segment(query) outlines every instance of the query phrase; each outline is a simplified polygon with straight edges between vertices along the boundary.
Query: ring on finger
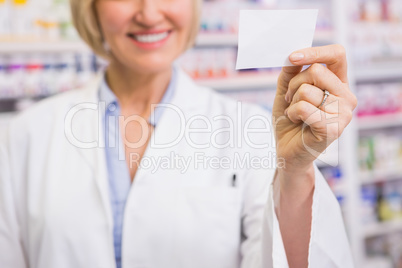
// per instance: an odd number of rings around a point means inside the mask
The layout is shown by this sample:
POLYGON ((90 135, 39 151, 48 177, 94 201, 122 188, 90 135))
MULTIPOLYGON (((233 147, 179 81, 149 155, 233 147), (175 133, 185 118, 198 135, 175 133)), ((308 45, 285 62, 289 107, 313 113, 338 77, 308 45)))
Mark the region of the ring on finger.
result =
POLYGON ((324 105, 328 98, 330 94, 328 90, 324 90, 323 94, 324 93, 323 99, 321 103, 318 107, 319 108, 320 108, 324 105))

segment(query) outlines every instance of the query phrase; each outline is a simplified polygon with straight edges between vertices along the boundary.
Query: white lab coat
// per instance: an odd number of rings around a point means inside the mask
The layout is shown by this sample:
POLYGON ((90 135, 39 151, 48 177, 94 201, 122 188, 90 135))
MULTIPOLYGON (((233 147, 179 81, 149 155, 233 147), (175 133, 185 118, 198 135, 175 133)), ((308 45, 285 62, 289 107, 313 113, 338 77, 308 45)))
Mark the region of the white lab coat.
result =
MULTIPOLYGON (((84 88, 72 91, 45 100, 19 115, 11 124, 7 133, 8 139, 0 148, 0 268, 108 268, 115 267, 112 230, 113 221, 109 197, 108 181, 102 137, 101 111, 91 106, 84 111, 80 110, 71 117, 66 113, 78 104, 98 104, 98 93, 101 75, 84 88), (72 137, 85 141, 89 148, 80 148, 72 144, 72 137), (66 131, 65 125, 72 118, 72 132, 66 131)), ((125 210, 122 253, 122 265, 127 268, 237 268, 288 267, 277 219, 273 208, 272 191, 273 168, 257 168, 242 166, 240 161, 237 167, 217 168, 210 164, 196 166, 193 162, 184 172, 177 163, 175 168, 167 165, 156 170, 146 167, 139 170, 132 185, 125 210), (232 182, 234 173, 237 177, 233 187, 232 182)), ((255 149, 247 144, 238 131, 237 126, 244 124, 251 115, 262 115, 269 118, 269 114, 256 106, 243 104, 239 113, 238 103, 208 89, 199 87, 183 72, 179 71, 176 91, 172 103, 181 109, 186 120, 196 115, 202 115, 211 120, 211 131, 197 134, 190 133, 191 141, 197 144, 208 143, 213 130, 230 126, 229 122, 216 115, 232 118, 236 130, 235 147, 220 149, 215 146, 195 149, 184 136, 178 140, 181 118, 173 109, 166 109, 153 134, 154 145, 148 145, 144 158, 156 159, 176 155, 190 157, 229 157, 232 161, 236 155, 242 156, 275 158, 272 133, 249 133, 256 143, 269 143, 269 148, 255 149), (156 148, 158 144, 166 144, 176 139, 176 143, 166 148, 156 148), (240 113, 243 117, 242 123, 237 119, 240 113)), ((317 171, 313 206, 311 239, 309 249, 309 267, 320 268, 347 268, 353 266, 339 206, 321 174, 317 171)), ((228 142, 228 132, 213 136, 214 140, 221 144, 228 142)), ((194 120, 189 128, 206 128, 205 122, 194 120)), ((264 127, 262 123, 254 122, 253 127, 264 127)))

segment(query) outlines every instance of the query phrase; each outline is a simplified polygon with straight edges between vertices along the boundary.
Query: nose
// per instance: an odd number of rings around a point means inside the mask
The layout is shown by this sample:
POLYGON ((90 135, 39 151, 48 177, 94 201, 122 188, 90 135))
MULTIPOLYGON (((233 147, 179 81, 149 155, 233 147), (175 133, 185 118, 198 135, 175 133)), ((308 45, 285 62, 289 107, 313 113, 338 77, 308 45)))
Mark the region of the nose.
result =
POLYGON ((134 18, 136 23, 137 23, 146 28, 148 28, 152 27, 156 25, 163 20, 164 16, 162 11, 162 7, 158 0, 142 0, 137 13, 134 18))

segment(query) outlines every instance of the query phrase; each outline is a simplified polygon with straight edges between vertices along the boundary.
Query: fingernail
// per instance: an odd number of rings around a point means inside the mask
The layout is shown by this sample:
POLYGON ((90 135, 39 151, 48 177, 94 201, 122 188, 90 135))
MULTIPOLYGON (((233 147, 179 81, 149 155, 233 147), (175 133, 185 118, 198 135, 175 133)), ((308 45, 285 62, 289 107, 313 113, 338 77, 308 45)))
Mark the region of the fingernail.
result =
POLYGON ((302 53, 295 53, 291 54, 289 58, 290 58, 291 61, 299 61, 303 59, 304 58, 304 54, 302 53))
POLYGON ((287 115, 288 117, 288 109, 289 108, 285 109, 284 113, 286 117, 287 115))

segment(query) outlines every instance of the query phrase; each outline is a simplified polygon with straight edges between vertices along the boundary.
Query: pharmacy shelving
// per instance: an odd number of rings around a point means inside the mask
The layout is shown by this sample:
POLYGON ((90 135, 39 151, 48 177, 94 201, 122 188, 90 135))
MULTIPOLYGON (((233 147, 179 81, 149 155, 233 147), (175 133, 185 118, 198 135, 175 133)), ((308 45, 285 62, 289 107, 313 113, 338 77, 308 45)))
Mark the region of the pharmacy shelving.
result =
POLYGON ((376 223, 373 223, 368 225, 363 228, 364 237, 366 238, 390 234, 397 232, 401 232, 402 230, 402 219, 396 219, 398 220, 393 220, 376 223))
POLYGON ((378 183, 395 180, 402 179, 402 168, 398 165, 394 165, 393 167, 389 167, 378 169, 367 171, 361 171, 359 175, 360 180, 362 184, 371 184, 378 183))
POLYGON ((212 33, 202 33, 200 34, 199 34, 196 41, 196 45, 201 46, 236 46, 238 42, 238 35, 233 33, 232 34, 212 33))
MULTIPOLYGON (((398 6, 400 15, 402 15, 402 6, 399 0, 380 1, 374 0, 365 1, 353 0, 336 0, 339 12, 343 12, 343 19, 338 20, 337 24, 342 32, 341 36, 350 53, 350 84, 353 91, 358 86, 371 86, 375 90, 383 89, 381 85, 388 83, 402 82, 402 58, 400 53, 402 24, 391 22, 391 14, 396 14, 398 6)), ((349 144, 351 155, 345 157, 345 162, 349 162, 349 171, 354 180, 349 182, 354 185, 354 193, 360 197, 362 190, 368 187, 375 187, 376 191, 383 191, 385 185, 397 185, 402 178, 402 169, 400 164, 392 164, 387 162, 384 167, 377 167, 373 170, 367 171, 360 171, 359 155, 358 150, 360 140, 368 134, 379 133, 383 134, 392 131, 396 132, 402 125, 402 114, 382 114, 381 115, 356 117, 354 129, 348 135, 349 144)), ((370 257, 368 238, 384 239, 402 232, 402 220, 396 220, 380 222, 374 222, 368 225, 364 225, 361 216, 365 209, 360 199, 351 206, 356 214, 349 218, 354 219, 351 224, 353 229, 350 233, 357 268, 366 267, 365 263, 370 257)), ((379 212, 374 206, 375 200, 371 208, 374 213, 379 212)), ((390 249, 394 254, 399 249, 390 249)), ((375 155, 373 159, 380 158, 382 156, 375 155)), ((383 267, 401 267, 396 265, 383 267)), ((383 202, 388 202, 385 196, 383 202)), ((381 98, 380 91, 377 97, 381 98)), ((374 166, 378 164, 378 159, 374 166)), ((402 17, 397 20, 401 21, 402 17)))
POLYGON ((358 124, 359 130, 381 129, 395 127, 402 127, 402 115, 401 113, 397 113, 395 114, 387 114, 383 115, 369 116, 359 117, 358 120, 358 124))
POLYGON ((199 85, 213 88, 218 91, 233 90, 240 90, 260 88, 267 88, 265 89, 275 88, 278 76, 278 74, 270 72, 259 72, 254 74, 243 74, 227 77, 219 78, 215 78, 197 79, 196 81, 199 85))
POLYGON ((355 77, 358 83, 377 81, 392 80, 402 80, 402 63, 394 63, 390 62, 389 64, 381 63, 383 64, 370 67, 362 67, 356 68, 355 73, 355 77))
POLYGON ((64 41, 58 40, 60 41, 52 40, 43 41, 35 40, 28 41, 0 41, 0 54, 21 53, 31 53, 50 52, 48 53, 55 52, 89 52, 90 50, 87 45, 80 41, 64 41))

